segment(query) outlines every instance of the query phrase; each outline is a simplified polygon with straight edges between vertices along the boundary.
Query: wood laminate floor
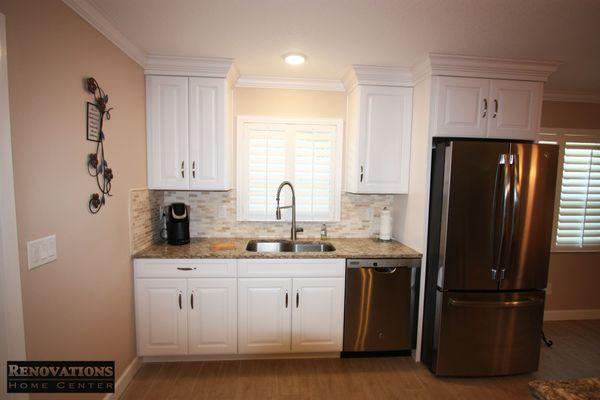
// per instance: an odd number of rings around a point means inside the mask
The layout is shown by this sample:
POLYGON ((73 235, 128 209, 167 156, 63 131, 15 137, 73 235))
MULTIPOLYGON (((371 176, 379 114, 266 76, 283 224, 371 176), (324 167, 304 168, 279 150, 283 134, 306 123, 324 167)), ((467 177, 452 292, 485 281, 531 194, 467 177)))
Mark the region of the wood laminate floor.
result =
POLYGON ((584 377, 600 376, 600 320, 545 322, 545 332, 556 344, 551 348, 542 347, 539 371, 533 374, 495 378, 476 379, 435 378, 425 366, 408 357, 380 358, 231 361, 163 363, 145 363, 127 389, 122 399, 135 400, 166 399, 283 399, 287 400, 312 399, 352 400, 357 399, 426 399, 455 400, 478 399, 492 400, 517 399, 531 399, 526 383, 535 379, 566 379, 584 377))

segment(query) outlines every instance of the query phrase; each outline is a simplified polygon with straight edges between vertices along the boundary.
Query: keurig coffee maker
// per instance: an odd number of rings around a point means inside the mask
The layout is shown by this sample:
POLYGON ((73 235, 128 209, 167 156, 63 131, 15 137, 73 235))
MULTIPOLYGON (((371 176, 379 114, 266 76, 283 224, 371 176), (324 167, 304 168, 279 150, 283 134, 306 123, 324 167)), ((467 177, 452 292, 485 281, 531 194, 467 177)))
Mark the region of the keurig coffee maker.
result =
POLYGON ((176 245, 188 244, 190 241, 188 208, 185 203, 173 203, 166 208, 166 221, 167 241, 169 244, 176 245))

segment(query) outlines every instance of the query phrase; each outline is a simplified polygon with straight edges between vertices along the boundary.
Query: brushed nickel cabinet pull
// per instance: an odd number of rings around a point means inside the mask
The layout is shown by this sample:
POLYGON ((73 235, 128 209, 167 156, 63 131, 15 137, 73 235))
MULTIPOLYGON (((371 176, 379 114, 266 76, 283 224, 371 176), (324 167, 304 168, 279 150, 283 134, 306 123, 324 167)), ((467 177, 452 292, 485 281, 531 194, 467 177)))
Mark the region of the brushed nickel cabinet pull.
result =
POLYGON ((182 294, 183 293, 179 292, 178 297, 178 302, 179 308, 181 311, 182 307, 182 294))
POLYGON ((194 309, 194 295, 193 297, 194 294, 192 290, 191 297, 191 309, 194 309))
POLYGON ((498 113, 499 104, 497 99, 494 99, 495 106, 495 110, 492 118, 496 118, 498 113))
POLYGON ((299 293, 297 290, 296 297, 296 308, 298 308, 299 304, 299 293))
POLYGON ((184 161, 182 161, 181 164, 181 174, 182 178, 185 178, 184 167, 184 161))
POLYGON ((187 271, 196 270, 196 267, 177 267, 177 270, 183 271, 187 271))
POLYGON ((488 102, 486 98, 484 98, 484 108, 482 118, 486 118, 488 109, 488 102))
POLYGON ((360 169, 360 182, 363 182, 364 172, 364 168, 361 164, 360 169))
POLYGON ((193 161, 192 166, 192 176, 195 180, 196 174, 195 161, 193 161))
POLYGON ((287 310, 288 306, 288 293, 286 290, 285 297, 285 307, 287 310))

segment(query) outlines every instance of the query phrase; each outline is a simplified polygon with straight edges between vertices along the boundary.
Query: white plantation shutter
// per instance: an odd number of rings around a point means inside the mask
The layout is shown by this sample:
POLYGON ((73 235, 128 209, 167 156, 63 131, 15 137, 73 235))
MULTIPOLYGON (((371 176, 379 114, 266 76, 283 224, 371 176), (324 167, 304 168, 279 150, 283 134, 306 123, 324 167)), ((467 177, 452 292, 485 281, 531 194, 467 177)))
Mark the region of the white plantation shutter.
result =
MULTIPOLYGON (((280 183, 285 180, 291 181, 294 186, 296 195, 296 212, 298 221, 337 221, 340 217, 341 167, 341 120, 297 120, 255 117, 238 117, 238 220, 247 221, 275 221, 276 191, 280 183)), ((281 205, 287 205, 291 203, 289 187, 282 191, 281 205)), ((290 219, 291 210, 283 210, 284 219, 290 219)))
POLYGON ((275 125, 255 124, 248 129, 248 161, 247 168, 248 180, 247 203, 247 214, 249 219, 254 220, 268 219, 268 215, 272 208, 273 202, 278 185, 284 180, 286 172, 286 131, 283 127, 275 125))
POLYGON ((592 143, 569 141, 564 141, 564 153, 556 235, 556 248, 564 247, 586 249, 600 248, 600 143, 592 143))

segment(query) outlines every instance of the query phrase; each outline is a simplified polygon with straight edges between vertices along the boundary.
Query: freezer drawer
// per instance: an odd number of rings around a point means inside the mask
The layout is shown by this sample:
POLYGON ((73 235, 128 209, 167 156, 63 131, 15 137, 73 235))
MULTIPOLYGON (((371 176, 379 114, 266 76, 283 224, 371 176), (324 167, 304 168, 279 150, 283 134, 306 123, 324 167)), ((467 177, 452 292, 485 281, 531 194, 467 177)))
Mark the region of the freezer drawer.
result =
POLYGON ((534 371, 538 368, 544 305, 544 291, 500 293, 484 293, 438 292, 438 313, 441 306, 441 314, 436 315, 436 327, 435 334, 437 347, 432 370, 436 375, 453 376, 483 376, 517 374, 534 371))

